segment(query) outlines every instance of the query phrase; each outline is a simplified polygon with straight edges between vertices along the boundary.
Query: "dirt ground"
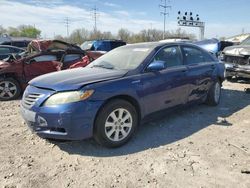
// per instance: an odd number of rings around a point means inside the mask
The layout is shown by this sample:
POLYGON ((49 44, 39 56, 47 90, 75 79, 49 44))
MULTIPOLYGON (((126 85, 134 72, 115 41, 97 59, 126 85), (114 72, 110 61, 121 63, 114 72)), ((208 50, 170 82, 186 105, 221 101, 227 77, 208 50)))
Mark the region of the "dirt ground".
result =
POLYGON ((102 187, 201 187, 233 187, 250 188, 250 143, 250 94, 244 93, 244 88, 250 86, 245 84, 225 82, 223 88, 222 98, 219 106, 213 107, 202 105, 165 114, 164 117, 160 117, 142 125, 137 132, 136 136, 127 144, 121 148, 113 149, 102 148, 92 140, 68 142, 49 141, 42 139, 31 133, 22 120, 19 114, 19 105, 20 101, 0 102, 0 187, 102 187))

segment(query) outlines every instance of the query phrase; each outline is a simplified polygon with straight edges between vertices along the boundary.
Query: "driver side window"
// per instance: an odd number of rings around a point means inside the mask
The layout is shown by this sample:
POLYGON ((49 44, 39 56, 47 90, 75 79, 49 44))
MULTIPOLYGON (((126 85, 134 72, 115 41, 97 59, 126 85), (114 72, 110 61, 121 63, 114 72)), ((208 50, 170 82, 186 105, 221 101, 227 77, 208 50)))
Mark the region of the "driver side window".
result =
POLYGON ((172 47, 167 47, 161 50, 155 55, 154 60, 155 61, 160 61, 164 62, 164 67, 166 68, 178 66, 183 65, 182 59, 181 56, 181 52, 178 46, 170 46, 172 47))
POLYGON ((44 62, 53 61, 57 61, 57 57, 53 55, 42 55, 40 56, 35 57, 30 61, 35 62, 44 62))

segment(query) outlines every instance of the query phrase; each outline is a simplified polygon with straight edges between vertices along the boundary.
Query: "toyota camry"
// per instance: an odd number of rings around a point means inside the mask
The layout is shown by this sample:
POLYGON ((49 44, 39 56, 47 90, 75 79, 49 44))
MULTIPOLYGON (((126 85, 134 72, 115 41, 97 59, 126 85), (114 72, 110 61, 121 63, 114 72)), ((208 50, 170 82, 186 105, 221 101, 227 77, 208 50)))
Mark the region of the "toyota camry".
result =
POLYGON ((132 137, 141 121, 143 119, 154 112, 161 111, 165 109, 172 109, 192 104, 205 103, 212 105, 216 105, 220 102, 221 87, 224 77, 224 65, 213 56, 206 51, 195 45, 186 43, 162 43, 156 42, 152 43, 142 43, 123 46, 111 51, 93 62, 86 67, 46 74, 31 80, 24 93, 21 104, 21 113, 27 124, 39 137, 68 140, 79 140, 93 137, 100 144, 107 147, 117 147, 123 145, 132 137))

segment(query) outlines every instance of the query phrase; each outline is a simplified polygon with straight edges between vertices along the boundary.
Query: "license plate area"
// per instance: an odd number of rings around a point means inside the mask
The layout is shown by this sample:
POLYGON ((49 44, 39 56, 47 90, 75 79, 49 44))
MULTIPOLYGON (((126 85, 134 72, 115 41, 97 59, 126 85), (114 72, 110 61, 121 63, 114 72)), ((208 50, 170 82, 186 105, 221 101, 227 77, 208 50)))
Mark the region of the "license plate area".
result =
POLYGON ((32 122, 35 122, 36 114, 35 112, 28 110, 22 107, 21 108, 21 113, 25 120, 32 122))

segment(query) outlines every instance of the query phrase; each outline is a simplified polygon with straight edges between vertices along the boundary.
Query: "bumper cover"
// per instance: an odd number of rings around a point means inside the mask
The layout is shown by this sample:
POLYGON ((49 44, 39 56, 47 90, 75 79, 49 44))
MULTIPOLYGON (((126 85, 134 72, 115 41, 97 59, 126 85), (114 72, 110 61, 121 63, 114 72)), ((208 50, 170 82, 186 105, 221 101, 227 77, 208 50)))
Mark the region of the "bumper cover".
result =
MULTIPOLYGON (((40 106, 42 105, 38 102, 33 106, 30 109, 21 104, 21 114, 29 128, 39 136, 43 138, 59 139, 66 140, 80 140, 92 137, 93 135, 93 128, 95 117, 99 108, 103 102, 99 101, 81 101, 79 102, 49 107, 40 106)), ((29 87, 29 91, 34 89, 29 87)))
POLYGON ((226 77, 231 77, 233 76, 246 78, 250 78, 250 65, 245 65, 247 66, 241 65, 237 65, 225 62, 226 73, 226 77))

